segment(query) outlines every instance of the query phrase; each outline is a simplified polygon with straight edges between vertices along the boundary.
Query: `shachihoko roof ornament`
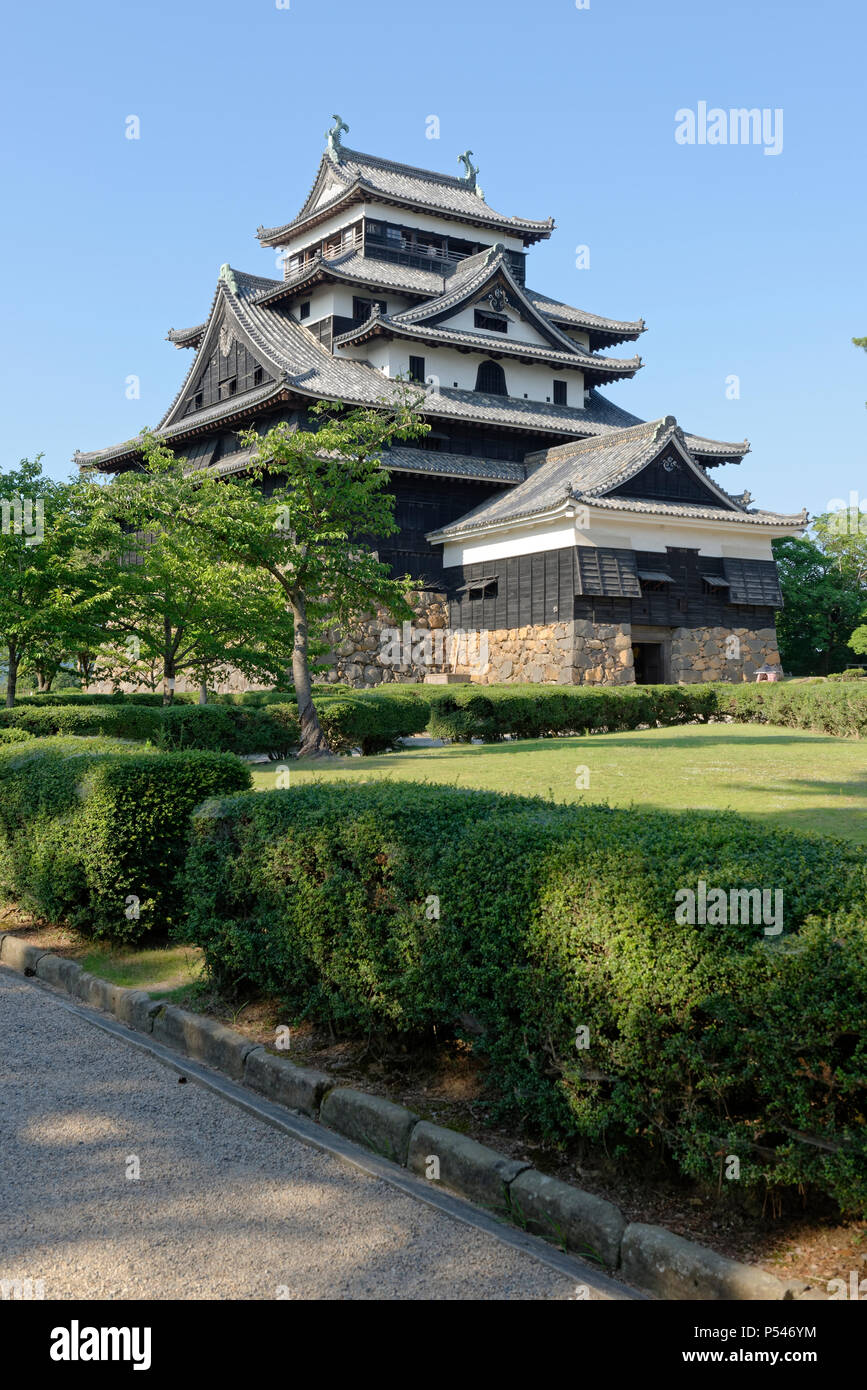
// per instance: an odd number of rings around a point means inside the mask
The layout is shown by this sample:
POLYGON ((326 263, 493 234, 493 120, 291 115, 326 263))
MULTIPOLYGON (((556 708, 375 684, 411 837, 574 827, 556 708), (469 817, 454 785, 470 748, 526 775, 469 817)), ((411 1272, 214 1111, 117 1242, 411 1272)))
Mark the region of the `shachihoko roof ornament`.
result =
POLYGON ((348 133, 350 128, 342 119, 340 115, 334 114, 331 119, 336 123, 332 128, 325 132, 325 137, 327 141, 327 154, 332 163, 339 164, 342 150, 341 133, 348 133))
POLYGON ((465 168, 465 178, 467 182, 480 199, 484 199, 484 194, 482 189, 477 180, 479 169, 472 162, 472 151, 468 149, 457 157, 457 162, 463 164, 465 168))

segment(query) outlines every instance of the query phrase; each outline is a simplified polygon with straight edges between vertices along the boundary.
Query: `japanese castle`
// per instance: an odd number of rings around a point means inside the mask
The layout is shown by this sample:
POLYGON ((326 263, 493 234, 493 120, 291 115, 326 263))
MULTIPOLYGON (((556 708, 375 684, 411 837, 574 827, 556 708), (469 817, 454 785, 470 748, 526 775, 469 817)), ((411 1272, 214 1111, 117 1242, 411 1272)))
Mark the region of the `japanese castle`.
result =
MULTIPOLYGON (((258 231, 259 243, 282 256, 282 280, 223 266, 204 321, 168 334, 169 342, 192 353, 192 365, 156 433, 193 467, 235 474, 250 464, 238 432, 286 421, 304 425, 310 405, 321 399, 376 406, 404 392, 407 379, 423 391, 427 436, 385 454, 399 531, 375 545, 396 576, 411 575, 418 591, 419 624, 486 634, 486 664, 470 678, 583 684, 751 679, 758 666, 778 664, 774 611, 782 604, 771 541, 804 530, 806 518, 755 509, 748 493, 733 497, 712 479, 713 468, 742 461, 750 445, 713 440, 683 429, 671 414, 646 423, 605 398, 605 386, 639 372, 642 358, 627 354, 646 329, 643 320, 621 321, 579 309, 531 287, 527 251, 554 231, 554 221, 504 216, 488 205, 468 150, 459 175, 440 174, 359 152, 342 144, 349 127, 336 116, 311 190, 294 219, 258 231)), ((383 615, 336 645, 330 678, 363 685, 409 675, 381 663, 372 636, 390 620, 383 615)), ((111 472, 138 466, 141 439, 75 456, 79 466, 111 472)))

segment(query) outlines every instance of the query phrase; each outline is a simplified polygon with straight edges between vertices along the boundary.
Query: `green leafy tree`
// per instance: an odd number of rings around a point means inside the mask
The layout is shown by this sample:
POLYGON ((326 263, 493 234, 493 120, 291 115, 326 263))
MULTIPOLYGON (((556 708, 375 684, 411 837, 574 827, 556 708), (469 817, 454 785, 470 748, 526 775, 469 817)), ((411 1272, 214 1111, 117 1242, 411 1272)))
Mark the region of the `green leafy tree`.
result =
POLYGON ((150 434, 145 435, 142 469, 124 473, 100 490, 98 506, 106 521, 114 523, 116 544, 106 563, 112 568, 113 611, 100 654, 114 684, 143 684, 153 689, 162 680, 164 703, 172 702, 178 676, 205 684, 234 667, 252 679, 275 683, 285 676, 292 648, 285 611, 269 579, 232 560, 206 532, 194 530, 182 520, 192 498, 202 491, 202 481, 150 434))
POLYGON ((92 640, 104 614, 107 600, 98 562, 94 558, 101 544, 98 527, 94 530, 88 486, 77 482, 59 482, 43 476, 41 460, 22 460, 18 467, 0 475, 0 640, 7 653, 6 707, 14 705, 21 663, 28 660, 35 671, 42 667, 44 680, 86 632, 92 640))
POLYGON ((785 607, 778 616, 777 627, 783 666, 795 675, 825 674, 844 668, 851 660, 850 638, 867 605, 867 517, 844 512, 819 516, 813 523, 811 537, 789 537, 773 542, 785 607))
POLYGON ((393 579, 375 552, 375 540, 397 530, 381 454, 394 441, 415 438, 429 429, 417 414, 421 397, 407 389, 379 409, 347 409, 340 404, 321 403, 312 409, 314 429, 302 430, 282 424, 262 435, 250 430, 242 441, 256 451, 247 475, 222 479, 208 472, 187 470, 163 448, 151 453, 148 511, 153 529, 186 525, 199 548, 223 564, 237 565, 268 584, 281 603, 292 636, 291 669, 301 722, 301 755, 326 756, 329 752, 312 699, 311 660, 329 625, 349 626, 363 611, 380 606, 400 621, 412 617, 403 582, 393 579))

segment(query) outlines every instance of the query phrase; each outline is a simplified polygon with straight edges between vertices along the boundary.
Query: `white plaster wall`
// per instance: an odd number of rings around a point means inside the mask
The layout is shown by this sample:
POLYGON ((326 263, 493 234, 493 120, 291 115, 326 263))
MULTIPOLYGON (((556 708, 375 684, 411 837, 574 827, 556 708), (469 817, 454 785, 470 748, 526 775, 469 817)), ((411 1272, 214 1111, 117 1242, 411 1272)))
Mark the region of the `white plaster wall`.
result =
POLYGON ((453 328, 487 336, 493 343, 510 339, 551 347, 550 340, 546 338, 532 325, 511 308, 506 309, 499 315, 508 318, 510 326, 506 335, 475 327, 475 313, 476 309, 492 314, 496 312, 483 298, 436 325, 443 328, 453 328))
POLYGON ((552 519, 534 526, 525 525, 480 536, 447 542, 444 546, 443 563, 447 567, 534 553, 577 545, 586 545, 665 553, 668 546, 697 549, 704 556, 769 560, 773 558, 771 542, 774 537, 793 533, 786 527, 751 526, 738 522, 722 523, 697 520, 663 521, 656 517, 614 518, 595 515, 591 509, 589 527, 583 530, 563 519, 552 519))
MULTIPOLYGON (((337 355, 368 361, 394 379, 399 373, 408 374, 410 354, 424 356, 426 377, 436 376, 440 387, 474 391, 478 366, 486 358, 483 352, 463 353, 448 347, 432 349, 424 343, 379 338, 351 347, 338 347, 337 355)), ((555 379, 567 382, 567 404, 574 409, 584 408, 584 377, 581 371, 561 371, 543 364, 525 364, 509 359, 501 359, 509 396, 541 402, 553 401, 553 383, 555 379)))

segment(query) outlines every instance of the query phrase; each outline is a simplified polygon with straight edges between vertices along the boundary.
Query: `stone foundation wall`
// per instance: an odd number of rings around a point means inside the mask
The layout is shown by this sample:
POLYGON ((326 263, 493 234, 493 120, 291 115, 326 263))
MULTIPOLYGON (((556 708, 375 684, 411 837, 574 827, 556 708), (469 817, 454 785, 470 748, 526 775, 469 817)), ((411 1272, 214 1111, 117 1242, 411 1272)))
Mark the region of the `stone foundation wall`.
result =
POLYGON ((697 683, 707 681, 752 681, 758 668, 765 664, 781 666, 775 627, 752 630, 744 628, 729 629, 715 628, 675 628, 671 635, 671 680, 676 683, 697 683))
MULTIPOLYGON (((363 616, 347 634, 334 630, 328 637, 334 643, 316 680, 365 688, 385 682, 418 683, 428 675, 454 673, 481 684, 621 685, 634 683, 633 640, 663 642, 671 683, 697 683, 707 681, 752 681, 761 664, 780 665, 776 629, 677 628, 641 629, 641 639, 633 638, 630 624, 595 624, 585 619, 469 634, 469 644, 449 627, 448 601, 444 593, 423 590, 409 597, 416 617, 398 629, 385 611, 363 616)), ((217 688, 223 692, 258 688, 236 671, 217 688)), ((177 691, 198 688, 179 677, 177 691)), ((90 686, 91 690, 110 689, 110 682, 90 686)))
POLYGON ((596 685, 629 684, 634 682, 632 639, 629 625, 595 624, 588 620, 576 620, 575 625, 574 683, 596 685))
POLYGON ((363 687, 386 682, 421 682, 427 674, 440 674, 455 668, 448 662, 453 648, 448 629, 448 604, 445 594, 428 590, 409 596, 415 615, 411 624, 401 624, 396 643, 394 619, 383 610, 361 616, 347 634, 335 629, 328 634, 333 650, 323 658, 328 669, 317 676, 317 680, 363 687))

